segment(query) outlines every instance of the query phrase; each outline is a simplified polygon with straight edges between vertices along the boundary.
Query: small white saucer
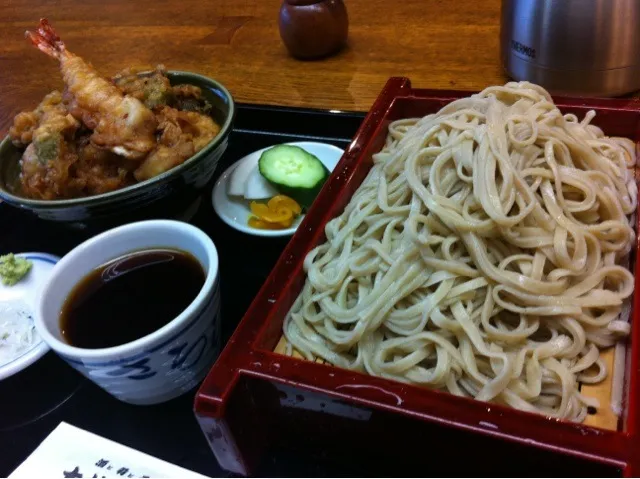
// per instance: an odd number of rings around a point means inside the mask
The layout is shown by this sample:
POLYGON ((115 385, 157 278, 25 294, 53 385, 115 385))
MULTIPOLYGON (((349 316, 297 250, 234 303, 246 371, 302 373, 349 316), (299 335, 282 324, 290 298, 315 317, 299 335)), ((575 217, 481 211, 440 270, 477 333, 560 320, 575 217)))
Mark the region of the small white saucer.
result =
MULTIPOLYGON (((37 297, 40 289, 47 281, 55 264, 59 261, 59 257, 44 253, 30 252, 15 254, 15 256, 27 259, 32 262, 32 267, 25 278, 13 286, 6 286, 0 282, 0 303, 4 302, 17 301, 23 302, 30 310, 31 314, 35 314, 37 297)), ((40 339, 36 344, 8 363, 0 364, 0 380, 6 379, 31 365, 45 354, 49 349, 48 345, 40 339)))
MULTIPOLYGON (((214 209, 218 215, 227 225, 241 232, 253 235, 267 237, 277 237, 293 235, 305 215, 300 216, 290 228, 278 230, 264 230, 250 227, 247 222, 251 214, 248 201, 242 198, 229 196, 227 193, 228 183, 235 168, 243 161, 250 161, 257 164, 262 153, 273 146, 271 146, 250 154, 230 166, 218 179, 213 189, 212 196, 212 201, 214 209)), ((297 146, 316 156, 331 173, 345 151, 330 144, 314 142, 292 142, 287 144, 297 146)))

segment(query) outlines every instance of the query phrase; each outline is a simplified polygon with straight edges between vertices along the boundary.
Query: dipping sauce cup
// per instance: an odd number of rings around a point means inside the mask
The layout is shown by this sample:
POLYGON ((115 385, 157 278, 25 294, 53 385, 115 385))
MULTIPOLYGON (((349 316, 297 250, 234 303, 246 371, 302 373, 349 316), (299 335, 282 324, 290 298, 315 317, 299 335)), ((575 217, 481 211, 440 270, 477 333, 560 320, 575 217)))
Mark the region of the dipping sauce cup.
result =
POLYGON ((187 223, 165 220, 152 220, 129 224, 107 231, 80 244, 57 263, 38 297, 35 318, 36 329, 45 342, 63 359, 86 377, 117 398, 128 403, 144 405, 165 402, 192 389, 205 377, 220 351, 220 322, 219 261, 214 243, 203 231, 187 223), (205 273, 205 281, 199 293, 182 313, 157 330, 134 341, 113 347, 94 349, 78 348, 67 343, 61 332, 60 317, 66 299, 75 286, 92 271, 111 260, 132 252, 158 248, 175 249, 190 253, 201 265, 205 273))

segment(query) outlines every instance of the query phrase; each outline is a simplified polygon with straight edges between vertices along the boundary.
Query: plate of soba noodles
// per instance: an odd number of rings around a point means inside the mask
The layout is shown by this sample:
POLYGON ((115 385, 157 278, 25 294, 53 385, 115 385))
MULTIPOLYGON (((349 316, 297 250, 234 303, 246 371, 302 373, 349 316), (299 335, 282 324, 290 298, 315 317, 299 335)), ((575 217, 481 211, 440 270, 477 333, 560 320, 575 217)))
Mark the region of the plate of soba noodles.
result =
MULTIPOLYGON (((306 279, 282 326, 289 355, 294 350, 311 361, 319 358, 335 366, 552 417, 582 423, 599 401, 581 392, 581 385, 598 384, 611 374, 601 355, 628 337, 634 278, 628 267, 636 236, 637 188, 635 178, 635 144, 631 139, 608 136, 591 122, 596 112, 588 112, 584 118, 562 113, 545 89, 527 82, 511 82, 452 102, 433 114, 390 122, 384 147, 373 155, 373 166, 341 214, 325 224, 326 240, 311 250, 304 259, 306 279)), ((612 403, 620 409, 619 396, 612 403)))
POLYGON ((304 228, 297 231, 237 329, 238 342, 214 365, 199 394, 202 409, 211 397, 226 404, 235 384, 226 382, 228 370, 274 375, 307 410, 320 396, 518 441, 582 454, 586 447, 606 453, 594 437, 609 432, 616 436, 632 405, 627 398, 635 380, 629 381, 629 350, 633 348, 632 309, 637 231, 638 190, 635 177, 638 110, 631 111, 624 100, 582 100, 554 98, 543 87, 524 81, 489 87, 477 93, 412 90, 407 79, 392 78, 307 214, 304 228), (267 348, 275 353, 255 365, 255 355, 267 348))

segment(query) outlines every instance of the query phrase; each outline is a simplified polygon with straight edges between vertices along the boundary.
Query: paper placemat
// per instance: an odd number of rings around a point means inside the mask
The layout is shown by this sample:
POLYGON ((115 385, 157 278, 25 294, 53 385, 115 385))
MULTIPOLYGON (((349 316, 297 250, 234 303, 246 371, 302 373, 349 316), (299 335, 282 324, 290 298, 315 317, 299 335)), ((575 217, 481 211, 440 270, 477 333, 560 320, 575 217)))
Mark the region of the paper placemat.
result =
POLYGON ((86 431, 62 421, 56 428, 20 466, 8 478, 54 477, 67 478, 182 478, 202 478, 206 477, 86 431))

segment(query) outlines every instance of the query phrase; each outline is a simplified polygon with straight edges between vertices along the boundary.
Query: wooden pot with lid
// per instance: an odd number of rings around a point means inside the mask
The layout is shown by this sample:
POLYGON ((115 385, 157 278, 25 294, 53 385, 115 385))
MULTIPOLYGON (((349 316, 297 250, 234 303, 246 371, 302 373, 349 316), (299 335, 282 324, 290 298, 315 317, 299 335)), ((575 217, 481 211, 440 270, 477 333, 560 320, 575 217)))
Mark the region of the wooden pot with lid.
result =
POLYGON ((336 53, 345 45, 348 34, 348 16, 343 0, 283 0, 279 18, 279 27, 281 38, 292 56, 301 59, 312 59, 324 57, 336 53))

